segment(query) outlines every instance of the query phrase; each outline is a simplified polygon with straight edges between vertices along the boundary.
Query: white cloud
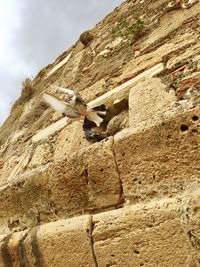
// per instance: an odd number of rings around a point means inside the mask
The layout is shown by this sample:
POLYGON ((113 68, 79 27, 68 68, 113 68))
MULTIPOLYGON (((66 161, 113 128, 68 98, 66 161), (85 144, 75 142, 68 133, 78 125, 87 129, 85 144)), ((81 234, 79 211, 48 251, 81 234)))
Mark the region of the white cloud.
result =
POLYGON ((114 0, 110 1, 106 0, 76 0, 26 0, 0 0, 0 76, 1 80, 0 101, 0 125, 8 115, 11 105, 19 95, 21 90, 20 86, 24 78, 28 75, 35 75, 42 67, 51 62, 61 53, 65 50, 77 40, 81 32, 92 27, 111 10, 124 0, 114 0))

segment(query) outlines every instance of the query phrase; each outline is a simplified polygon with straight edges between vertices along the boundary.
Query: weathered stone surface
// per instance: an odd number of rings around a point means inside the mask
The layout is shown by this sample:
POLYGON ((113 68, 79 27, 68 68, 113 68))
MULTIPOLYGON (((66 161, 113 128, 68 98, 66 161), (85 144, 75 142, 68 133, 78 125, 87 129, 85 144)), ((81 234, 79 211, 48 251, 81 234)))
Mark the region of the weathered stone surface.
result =
POLYGON ((177 213, 177 205, 175 199, 164 199, 159 201, 155 201, 142 205, 136 205, 117 210, 99 214, 93 216, 93 221, 94 225, 93 232, 94 251, 97 261, 99 267, 110 266, 128 267, 143 266, 153 267, 156 266, 174 266, 178 267, 185 266, 186 262, 193 262, 193 250, 181 224, 179 216, 177 213))
POLYGON ((0 197, 0 204, 1 233, 7 233, 11 230, 20 230, 35 226, 40 222, 50 221, 56 217, 65 218, 75 214, 79 214, 88 210, 100 210, 112 206, 116 206, 122 203, 121 186, 113 152, 112 150, 113 140, 111 138, 100 143, 97 143, 81 150, 68 155, 60 161, 59 160, 44 167, 36 168, 32 171, 28 171, 22 175, 18 176, 13 183, 8 184, 1 188, 0 197))
POLYGON ((147 77, 153 77, 156 75, 157 75, 164 70, 164 67, 162 63, 160 63, 150 68, 138 75, 128 81, 117 87, 108 92, 96 99, 90 102, 89 105, 92 107, 94 107, 98 105, 105 104, 109 105, 117 100, 120 100, 128 96, 128 94, 131 88, 139 81, 147 77))
POLYGON ((94 40, 85 49, 79 41, 53 63, 40 72, 33 81, 35 91, 31 99, 21 105, 16 104, 10 117, 1 130, 0 147, 0 240, 0 266, 59 266, 117 266, 122 267, 153 266, 199 266, 200 259, 199 200, 200 157, 199 122, 200 111, 199 106, 199 58, 200 2, 187 10, 172 10, 168 13, 165 8, 169 2, 165 0, 146 1, 125 1, 92 30, 94 40), (92 107, 104 103, 111 109, 119 101, 129 99, 130 109, 130 129, 127 124, 127 106, 109 121, 107 131, 116 137, 91 145, 85 140, 81 121, 70 122, 65 118, 38 132, 42 128, 59 119, 58 115, 45 108, 37 111, 43 91, 49 88, 53 84, 74 88, 92 107), (138 11, 144 23, 144 30, 138 40, 131 45, 127 40, 127 35, 115 40, 111 32, 121 18, 131 24, 138 11), (163 83, 175 91, 177 99, 175 104, 174 94, 166 92, 163 83), (83 213, 91 213, 91 217, 86 215, 77 218, 62 220, 83 213))
POLYGON ((48 73, 47 74, 45 78, 47 78, 48 77, 59 69, 65 64, 68 62, 71 56, 71 53, 69 53, 64 59, 55 66, 54 66, 50 72, 48 73))
POLYGON ((176 100, 175 93, 171 91, 166 93, 166 86, 161 83, 160 79, 156 78, 150 78, 140 83, 130 90, 129 99, 129 126, 132 127, 136 126, 139 123, 145 121, 149 121, 149 123, 158 122, 160 116, 161 116, 168 110, 172 107, 176 100))
POLYGON ((83 121, 81 120, 82 121, 77 121, 70 124, 65 127, 59 134, 55 144, 54 160, 57 161, 61 160, 65 158, 74 152, 90 145, 90 144, 85 138, 83 128, 83 121))
MULTIPOLYGON (((171 54, 175 54, 177 56, 181 50, 186 51, 183 49, 195 44, 197 39, 198 39, 198 34, 196 33, 190 32, 186 30, 184 34, 178 34, 168 42, 167 42, 160 46, 156 49, 148 53, 146 53, 127 62, 126 66, 123 70, 123 72, 120 76, 116 78, 119 81, 130 79, 130 77, 135 76, 138 74, 143 72, 152 66, 161 62, 167 57, 171 54)), ((187 49, 187 53, 189 53, 187 49)))
POLYGON ((195 108, 164 121, 160 124, 150 127, 137 127, 118 134, 115 136, 114 149, 119 172, 122 183, 125 198, 133 202, 137 202, 143 200, 148 200, 154 197, 159 197, 164 195, 173 196, 183 191, 189 184, 200 176, 200 170, 199 166, 200 158, 199 122, 200 112, 199 108, 195 108))
POLYGON ((158 42, 165 38, 171 33, 175 30, 182 26, 184 22, 185 22, 191 18, 194 17, 200 13, 200 2, 199 2, 188 10, 179 10, 175 12, 170 12, 166 14, 161 18, 160 22, 160 26, 151 33, 148 37, 141 45, 141 49, 142 51, 154 45, 160 43, 158 42))
POLYGON ((82 91, 81 90, 80 94, 85 100, 87 102, 91 101, 95 99, 101 95, 102 95, 107 92, 106 88, 106 84, 105 79, 102 79, 100 80, 94 84, 92 86, 88 87, 82 91))
POLYGON ((0 193, 0 233, 5 234, 14 229, 19 231, 27 228, 28 227, 32 227, 38 224, 39 220, 44 221, 53 218, 52 213, 53 213, 51 205, 49 198, 49 194, 47 185, 48 177, 45 172, 45 168, 41 169, 40 171, 36 170, 28 174, 21 175, 16 181, 11 184, 8 184, 1 188, 0 193))
POLYGON ((49 223, 24 231, 0 236, 0 266, 12 266, 16 267, 20 266, 84 266, 125 266, 178 266, 198 266, 199 255, 199 198, 200 194, 199 187, 199 183, 194 183, 184 194, 180 195, 176 198, 164 198, 151 201, 151 202, 124 207, 120 209, 100 213, 92 216, 86 215, 65 220, 59 220, 55 222, 49 223))
POLYGON ((31 168, 31 169, 39 167, 45 165, 46 161, 49 161, 51 160, 50 157, 49 149, 50 145, 48 147, 46 144, 42 144, 38 146, 34 149, 33 155, 31 159, 29 164, 29 168, 31 168), (46 160, 45 159, 46 157, 46 160))
POLYGON ((51 199, 53 202, 58 213, 62 214, 64 210, 70 212, 79 212, 85 209, 97 209, 117 205, 121 203, 121 190, 119 177, 112 149, 112 137, 110 139, 100 143, 95 144, 86 148, 82 151, 78 151, 71 155, 66 155, 66 159, 51 166, 48 172, 49 180, 49 184, 51 192, 51 199))
POLYGON ((60 267, 66 266, 81 267, 95 267, 95 263, 92 250, 91 237, 91 220, 90 216, 83 216, 65 220, 60 220, 56 222, 42 225, 38 228, 33 228, 33 229, 25 240, 24 245, 26 253, 29 266, 60 267))
POLYGON ((69 120, 67 117, 65 117, 51 125, 44 129, 40 130, 37 134, 32 137, 32 141, 35 142, 37 142, 43 139, 47 138, 52 134, 53 134, 58 131, 65 127, 67 124, 69 120))
MULTIPOLYGON (((166 67, 168 69, 172 69, 176 67, 181 61, 184 66, 184 61, 186 65, 188 59, 196 60, 198 61, 199 60, 200 44, 198 43, 199 44, 195 44, 185 51, 185 50, 179 55, 178 56, 176 55, 170 59, 168 61, 166 67)), ((191 41, 191 39, 188 40, 191 41)), ((190 37, 189 35, 188 37, 190 37)))
POLYGON ((61 76, 59 77, 61 78, 60 85, 64 87, 66 83, 70 83, 73 82, 76 77, 79 67, 79 65, 85 52, 86 51, 82 50, 81 51, 74 55, 73 53, 72 58, 71 56, 70 60, 66 66, 65 66, 61 76))

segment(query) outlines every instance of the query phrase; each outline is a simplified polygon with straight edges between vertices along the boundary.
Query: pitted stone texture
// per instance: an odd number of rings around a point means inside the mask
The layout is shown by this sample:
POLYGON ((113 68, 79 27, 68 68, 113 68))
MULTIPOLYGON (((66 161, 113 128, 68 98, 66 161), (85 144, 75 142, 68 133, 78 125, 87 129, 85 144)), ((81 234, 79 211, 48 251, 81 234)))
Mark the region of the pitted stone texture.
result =
POLYGON ((141 47, 141 51, 143 51, 147 49, 152 49, 153 45, 159 44, 159 42, 160 42, 164 39, 171 33, 183 25, 183 23, 190 19, 195 17, 196 16, 200 13, 200 2, 187 10, 180 10, 176 12, 170 12, 164 15, 160 20, 159 24, 160 24, 158 28, 154 30, 142 44, 141 47))
POLYGON ((193 252, 189 241, 180 222, 180 219, 176 211, 177 207, 175 200, 165 200, 149 203, 145 205, 136 205, 117 210, 99 214, 93 216, 93 221, 94 225, 93 232, 94 251, 97 261, 99 267, 109 266, 124 267, 146 266, 151 267, 160 266, 164 267, 173 266, 180 267, 184 266, 188 260, 193 261, 193 252))
POLYGON ((35 229, 35 228, 30 232, 24 243, 25 250, 29 266, 58 267, 70 266, 77 267, 95 267, 95 263, 92 251, 91 238, 91 220, 90 216, 83 216, 74 218, 67 220, 60 220, 56 222, 45 224, 35 229))
POLYGON ((119 101, 123 99, 123 98, 127 98, 128 95, 131 88, 137 83, 143 79, 149 77, 154 77, 154 76, 159 74, 160 73, 164 70, 164 65, 161 63, 157 64, 156 64, 152 67, 150 67, 146 70, 138 75, 134 76, 135 77, 131 79, 119 86, 101 96, 94 100, 89 103, 89 106, 94 107, 98 105, 104 104, 108 105, 108 106, 112 104, 116 101, 119 101))
MULTIPOLYGON (((146 53, 129 61, 123 70, 123 72, 120 76, 116 78, 119 81, 130 79, 130 77, 134 77, 139 74, 143 72, 152 66, 161 62, 166 58, 169 56, 169 59, 171 53, 175 54, 176 55, 180 53, 178 51, 184 50, 188 47, 195 44, 198 39, 198 34, 196 33, 192 33, 186 30, 184 34, 178 34, 168 42, 167 42, 160 46, 156 49, 148 53, 146 53)), ((189 53, 188 50, 190 49, 186 49, 187 53, 189 53)))
POLYGON ((120 183, 118 174, 112 149, 113 140, 111 138, 102 142, 94 144, 80 151, 75 152, 71 155, 66 155, 66 158, 50 167, 48 171, 49 185, 51 192, 51 198, 56 208, 58 214, 65 212, 77 212, 86 209, 97 209, 119 204, 120 202, 120 183))
POLYGON ((0 233, 3 234, 9 233, 9 231, 13 230, 17 231, 26 229, 28 227, 32 227, 38 224, 39 220, 41 221, 45 221, 52 218, 51 213, 52 215, 51 204, 49 198, 49 194, 47 184, 48 178, 45 172, 46 170, 44 169, 39 172, 33 172, 30 174, 19 177, 16 182, 3 187, 1 190, 0 199, 0 233))
POLYGON ((45 139, 49 137, 51 135, 55 133, 63 128, 68 124, 69 118, 65 117, 51 125, 46 128, 41 130, 36 134, 32 137, 32 141, 35 142, 37 142, 43 139, 45 139))
POLYGON ((79 66, 83 56, 84 56, 85 51, 83 50, 81 50, 81 51, 74 55, 72 55, 68 63, 64 68, 62 73, 59 78, 60 80, 60 85, 63 87, 65 87, 65 84, 68 83, 68 84, 73 82, 76 78, 77 73, 79 69, 79 66))
POLYGON ((166 111, 170 109, 175 102, 176 98, 174 92, 166 92, 166 85, 162 84, 160 79, 156 78, 145 79, 145 81, 140 83, 135 86, 137 87, 132 88, 129 95, 129 127, 135 126, 139 123, 143 121, 149 121, 149 123, 157 122, 160 116, 162 116, 166 111))
POLYGON ((37 225, 42 222, 47 222, 59 218, 65 218, 77 214, 81 214, 86 211, 103 209, 112 206, 116 206, 122 203, 121 194, 121 186, 112 148, 113 142, 113 138, 95 144, 66 156, 66 158, 43 167, 37 168, 22 175, 17 178, 14 183, 11 183, 1 188, 0 201, 0 220, 1 218, 0 231, 1 234, 7 233, 11 230, 19 231, 37 225))
POLYGON ((115 136, 114 149, 119 172, 122 183, 124 195, 125 199, 135 203, 139 201, 148 200, 152 198, 165 195, 169 196, 173 196, 183 191, 189 184, 200 176, 199 161, 200 163, 200 148, 199 125, 200 109, 195 108, 163 122, 163 123, 150 127, 137 127, 120 133, 115 136))
POLYGON ((69 156, 76 151, 84 148, 90 145, 90 144, 86 139, 84 135, 83 126, 83 121, 76 121, 66 126, 59 134, 55 144, 54 160, 57 161, 61 160, 69 156))
POLYGON ((106 88, 106 86, 107 88, 106 83, 104 78, 98 81, 94 84, 80 92, 80 94, 86 102, 88 102, 93 100, 107 92, 106 88))

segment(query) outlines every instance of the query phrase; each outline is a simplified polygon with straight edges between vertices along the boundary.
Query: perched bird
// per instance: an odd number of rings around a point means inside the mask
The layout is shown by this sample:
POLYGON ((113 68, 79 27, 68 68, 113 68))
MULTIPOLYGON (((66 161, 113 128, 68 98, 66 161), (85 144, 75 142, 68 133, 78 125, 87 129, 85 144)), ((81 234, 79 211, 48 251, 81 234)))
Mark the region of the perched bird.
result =
POLYGON ((70 89, 56 86, 54 86, 57 92, 65 94, 68 98, 65 100, 61 99, 55 95, 54 94, 45 92, 43 96, 45 101, 56 111, 70 118, 79 118, 84 117, 84 120, 83 129, 85 133, 86 139, 92 142, 100 141, 106 137, 106 135, 102 133, 93 132, 91 129, 95 127, 99 127, 102 122, 106 114, 106 110, 104 105, 99 106, 94 108, 89 107, 79 94, 70 89))

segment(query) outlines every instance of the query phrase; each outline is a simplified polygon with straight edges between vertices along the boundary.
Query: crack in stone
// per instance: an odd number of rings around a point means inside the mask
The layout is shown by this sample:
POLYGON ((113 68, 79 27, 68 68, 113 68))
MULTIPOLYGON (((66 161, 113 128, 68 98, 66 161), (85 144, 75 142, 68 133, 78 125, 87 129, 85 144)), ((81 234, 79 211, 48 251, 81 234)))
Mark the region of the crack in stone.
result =
POLYGON ((113 137, 111 147, 111 151, 112 151, 115 164, 116 170, 117 172, 120 185, 120 201, 121 203, 125 203, 123 188, 123 184, 121 179, 119 170, 116 158, 116 156, 114 148, 114 139, 113 137))
POLYGON ((180 222, 186 235, 188 239, 188 241, 192 248, 194 255, 192 255, 196 258, 192 260, 194 260, 200 262, 199 255, 198 257, 198 252, 200 248, 200 239, 196 233, 196 223, 194 218, 194 214, 193 210, 194 200, 189 197, 184 197, 182 198, 178 198, 178 203, 177 212, 180 217, 180 222))
POLYGON ((91 220, 90 223, 90 233, 89 231, 91 244, 92 253, 94 261, 95 267, 98 267, 97 257, 96 256, 94 248, 93 232, 94 228, 93 215, 92 217, 91 215, 90 220, 91 220))

